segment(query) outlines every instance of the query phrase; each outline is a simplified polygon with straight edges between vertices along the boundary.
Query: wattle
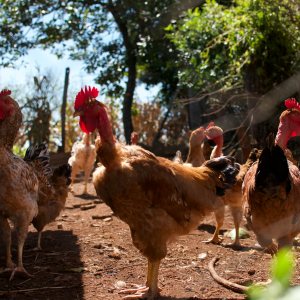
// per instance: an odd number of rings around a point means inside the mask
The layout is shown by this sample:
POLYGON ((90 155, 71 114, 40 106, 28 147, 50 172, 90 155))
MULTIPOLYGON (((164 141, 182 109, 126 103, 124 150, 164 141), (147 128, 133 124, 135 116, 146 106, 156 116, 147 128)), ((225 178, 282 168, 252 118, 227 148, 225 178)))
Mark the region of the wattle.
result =
POLYGON ((98 123, 98 121, 96 117, 92 116, 80 116, 79 124, 82 130, 86 133, 94 132, 97 127, 98 123))
POLYGON ((0 119, 4 119, 5 115, 5 112, 4 114, 3 110, 0 109, 0 119))

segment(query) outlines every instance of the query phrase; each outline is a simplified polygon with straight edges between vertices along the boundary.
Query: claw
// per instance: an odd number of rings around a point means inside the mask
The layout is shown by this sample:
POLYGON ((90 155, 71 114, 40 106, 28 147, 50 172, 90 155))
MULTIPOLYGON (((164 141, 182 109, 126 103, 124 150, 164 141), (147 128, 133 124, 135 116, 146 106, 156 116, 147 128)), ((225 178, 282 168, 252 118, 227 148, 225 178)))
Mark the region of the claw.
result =
POLYGON ((41 251, 42 249, 42 248, 38 246, 36 247, 31 249, 31 251, 41 251))
POLYGON ((215 244, 219 244, 224 240, 218 236, 216 237, 215 237, 211 239, 206 241, 202 241, 203 243, 208 244, 210 243, 215 244))
POLYGON ((34 278, 34 276, 27 273, 25 269, 22 267, 15 267, 13 268, 7 268, 3 271, 0 272, 1 277, 9 277, 9 281, 11 281, 14 277, 19 278, 26 279, 30 278, 34 278))
POLYGON ((153 294, 151 293, 150 295, 149 291, 149 287, 144 286, 133 289, 120 290, 119 294, 132 294, 122 298, 122 300, 130 300, 135 299, 146 298, 149 300, 153 300, 158 296, 158 292, 162 291, 162 288, 158 287, 157 288, 157 292, 153 294))
POLYGON ((278 248, 276 244, 274 243, 271 244, 266 247, 272 256, 276 255, 278 251, 278 248))

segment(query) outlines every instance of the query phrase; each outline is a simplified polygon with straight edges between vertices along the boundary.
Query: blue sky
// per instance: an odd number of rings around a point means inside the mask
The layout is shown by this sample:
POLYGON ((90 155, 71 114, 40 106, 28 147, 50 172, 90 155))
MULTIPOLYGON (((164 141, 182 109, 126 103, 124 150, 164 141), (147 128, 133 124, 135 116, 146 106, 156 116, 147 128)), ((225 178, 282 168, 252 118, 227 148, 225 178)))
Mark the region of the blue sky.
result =
MULTIPOLYGON (((80 61, 75 61, 68 59, 67 55, 59 61, 55 55, 51 54, 50 50, 33 49, 22 59, 25 63, 21 66, 21 58, 18 64, 17 62, 18 67, 14 69, 10 68, 0 68, 0 91, 4 87, 12 83, 19 84, 26 84, 26 78, 30 74, 35 75, 35 66, 39 65, 43 74, 43 70, 51 68, 61 81, 62 85, 64 81, 65 70, 68 66, 70 69, 70 85, 74 87, 74 85, 78 91, 86 85, 96 86, 99 90, 100 86, 94 83, 95 74, 88 74, 84 69, 84 63, 80 61)), ((140 101, 146 102, 158 93, 159 88, 155 87, 147 91, 144 86, 137 86, 136 93, 140 101)), ((103 96, 100 100, 105 102, 103 96)))

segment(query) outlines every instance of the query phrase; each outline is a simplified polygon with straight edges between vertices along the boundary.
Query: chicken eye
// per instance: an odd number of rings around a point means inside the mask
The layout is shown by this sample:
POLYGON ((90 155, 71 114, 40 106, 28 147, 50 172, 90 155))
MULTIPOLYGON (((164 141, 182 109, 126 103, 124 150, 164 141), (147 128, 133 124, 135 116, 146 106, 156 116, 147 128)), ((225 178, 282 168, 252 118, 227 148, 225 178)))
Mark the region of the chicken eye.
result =
POLYGON ((90 105, 89 103, 89 107, 92 108, 93 106, 92 102, 90 105))

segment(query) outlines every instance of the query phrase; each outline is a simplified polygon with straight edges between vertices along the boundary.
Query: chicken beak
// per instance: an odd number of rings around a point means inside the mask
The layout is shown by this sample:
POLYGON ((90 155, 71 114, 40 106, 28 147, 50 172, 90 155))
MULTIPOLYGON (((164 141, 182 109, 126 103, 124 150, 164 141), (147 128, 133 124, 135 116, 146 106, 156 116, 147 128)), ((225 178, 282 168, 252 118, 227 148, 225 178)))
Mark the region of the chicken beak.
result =
POLYGON ((74 118, 80 116, 82 116, 84 113, 84 111, 80 110, 78 110, 74 112, 73 117, 74 118))

